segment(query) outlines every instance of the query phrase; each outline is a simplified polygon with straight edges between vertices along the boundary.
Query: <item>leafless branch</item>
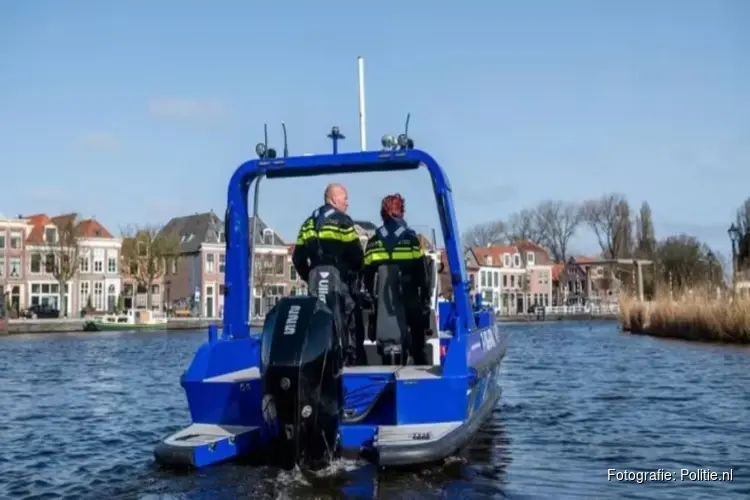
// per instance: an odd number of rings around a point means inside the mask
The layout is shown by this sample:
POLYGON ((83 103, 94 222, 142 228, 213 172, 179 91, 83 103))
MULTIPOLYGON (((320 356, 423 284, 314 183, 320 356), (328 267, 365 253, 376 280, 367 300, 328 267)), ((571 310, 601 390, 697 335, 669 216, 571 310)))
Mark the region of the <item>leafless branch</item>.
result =
POLYGON ((504 240, 505 228, 505 224, 501 221, 493 221, 485 223, 479 224, 472 227, 462 235, 462 242, 465 247, 485 247, 489 245, 502 242, 504 240))
POLYGON ((580 224, 582 219, 581 211, 578 205, 574 203, 561 201, 546 201, 539 204, 536 210, 537 219, 540 227, 540 233, 544 235, 543 240, 539 242, 547 247, 556 262, 566 262, 568 255, 568 247, 570 240, 574 235, 580 224))

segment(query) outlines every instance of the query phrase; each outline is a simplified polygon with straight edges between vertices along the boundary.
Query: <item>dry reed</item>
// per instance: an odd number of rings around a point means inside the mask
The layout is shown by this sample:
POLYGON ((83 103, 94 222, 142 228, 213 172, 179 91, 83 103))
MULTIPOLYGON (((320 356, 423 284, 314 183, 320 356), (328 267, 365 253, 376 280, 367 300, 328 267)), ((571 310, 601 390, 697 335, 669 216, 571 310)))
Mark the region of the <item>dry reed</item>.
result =
POLYGON ((659 298, 650 302, 641 302, 629 297, 620 300, 620 318, 623 330, 632 333, 696 341, 738 343, 750 344, 750 297, 722 298, 713 298, 700 294, 686 295, 679 299, 659 298))

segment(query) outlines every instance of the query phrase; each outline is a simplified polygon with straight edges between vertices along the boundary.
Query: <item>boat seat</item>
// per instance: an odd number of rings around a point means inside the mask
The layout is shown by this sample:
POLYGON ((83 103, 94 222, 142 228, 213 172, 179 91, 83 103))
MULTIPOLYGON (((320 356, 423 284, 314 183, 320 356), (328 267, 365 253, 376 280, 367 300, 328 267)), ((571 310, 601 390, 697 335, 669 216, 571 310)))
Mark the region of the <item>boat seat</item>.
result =
POLYGON ((333 314, 335 327, 339 335, 344 331, 344 327, 340 301, 338 300, 339 294, 343 287, 343 282, 339 271, 336 267, 327 265, 320 265, 311 270, 308 282, 308 295, 317 297, 327 305, 333 314))
POLYGON ((373 300, 375 304, 375 313, 374 324, 370 326, 375 330, 375 338, 379 353, 383 358, 385 364, 395 363, 399 364, 402 356, 402 346, 409 333, 401 285, 401 278, 399 265, 391 263, 385 263, 378 266, 376 278, 375 293, 373 300))

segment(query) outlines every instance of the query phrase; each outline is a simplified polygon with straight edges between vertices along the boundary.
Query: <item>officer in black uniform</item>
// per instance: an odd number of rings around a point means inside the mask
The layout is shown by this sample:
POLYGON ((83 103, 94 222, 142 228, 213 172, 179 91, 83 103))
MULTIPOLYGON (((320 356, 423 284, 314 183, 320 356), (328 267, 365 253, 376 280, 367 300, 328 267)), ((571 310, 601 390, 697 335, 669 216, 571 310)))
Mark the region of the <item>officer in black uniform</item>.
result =
POLYGON ((293 265, 301 278, 308 283, 308 291, 312 295, 324 298, 336 316, 337 327, 347 364, 366 363, 364 352, 364 332, 357 332, 357 323, 354 318, 357 312, 357 303, 352 295, 356 288, 363 264, 363 249, 352 220, 346 212, 348 208, 348 197, 346 189, 340 183, 327 186, 324 196, 324 205, 316 209, 304 222, 300 228, 292 258, 293 265))
POLYGON ((373 296, 375 288, 375 278, 381 265, 385 264, 396 265, 408 332, 407 338, 400 338, 402 348, 407 351, 416 365, 427 365, 427 358, 425 352, 426 335, 429 328, 429 305, 431 294, 427 273, 427 260, 418 236, 404 221, 405 201, 399 194, 386 196, 382 201, 381 212, 383 224, 368 241, 365 251, 363 278, 365 288, 373 296))

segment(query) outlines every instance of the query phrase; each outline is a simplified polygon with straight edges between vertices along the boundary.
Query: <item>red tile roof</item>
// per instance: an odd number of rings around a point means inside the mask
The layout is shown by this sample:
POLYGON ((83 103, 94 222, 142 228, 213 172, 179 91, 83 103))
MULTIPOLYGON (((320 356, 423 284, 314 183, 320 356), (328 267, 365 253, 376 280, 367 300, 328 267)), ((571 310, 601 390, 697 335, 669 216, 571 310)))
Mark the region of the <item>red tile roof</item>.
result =
POLYGON ((554 281, 559 280, 559 276, 563 271, 565 267, 565 264, 554 264, 552 267, 552 280, 554 281))
POLYGON ((97 221, 93 219, 82 220, 76 223, 77 214, 72 213, 56 216, 51 218, 44 214, 36 214, 25 218, 32 227, 26 239, 27 245, 39 245, 44 244, 44 230, 46 225, 53 224, 59 228, 69 224, 75 224, 75 233, 78 238, 103 238, 112 239, 113 235, 97 221))
POLYGON ((480 266, 485 266, 486 258, 491 256, 492 262, 491 266, 499 267, 503 267, 502 259, 502 255, 506 253, 511 254, 518 253, 519 249, 514 245, 493 245, 489 247, 474 247, 470 249, 474 254, 480 266))

